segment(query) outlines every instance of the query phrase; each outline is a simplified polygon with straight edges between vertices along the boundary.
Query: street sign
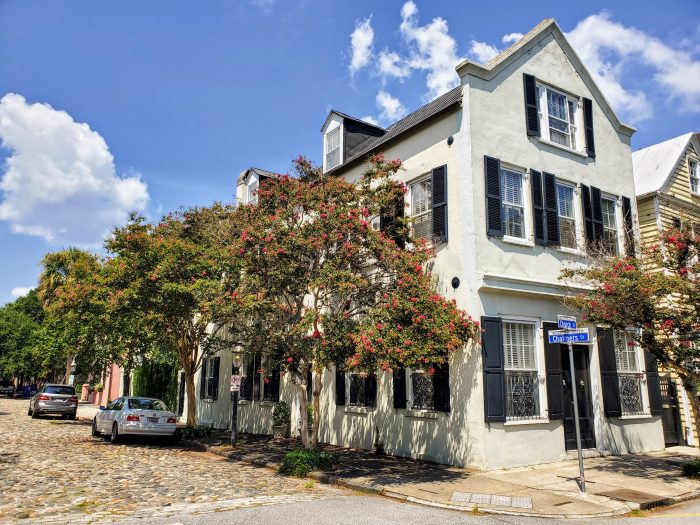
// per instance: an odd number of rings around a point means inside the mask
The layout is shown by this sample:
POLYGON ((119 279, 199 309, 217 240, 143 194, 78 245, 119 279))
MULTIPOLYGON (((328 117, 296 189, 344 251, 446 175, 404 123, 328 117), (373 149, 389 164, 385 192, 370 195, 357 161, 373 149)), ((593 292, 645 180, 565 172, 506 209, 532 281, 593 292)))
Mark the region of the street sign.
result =
POLYGON ((580 328, 582 329, 554 330, 549 332, 549 343, 552 344, 581 343, 589 343, 589 332, 588 328, 580 328))
POLYGON ((557 318, 558 323, 558 327, 562 329, 577 329, 577 324, 576 317, 559 315, 557 318))
POLYGON ((233 392, 239 392, 240 390, 241 380, 241 376, 239 375, 232 375, 231 378, 230 391, 233 392))

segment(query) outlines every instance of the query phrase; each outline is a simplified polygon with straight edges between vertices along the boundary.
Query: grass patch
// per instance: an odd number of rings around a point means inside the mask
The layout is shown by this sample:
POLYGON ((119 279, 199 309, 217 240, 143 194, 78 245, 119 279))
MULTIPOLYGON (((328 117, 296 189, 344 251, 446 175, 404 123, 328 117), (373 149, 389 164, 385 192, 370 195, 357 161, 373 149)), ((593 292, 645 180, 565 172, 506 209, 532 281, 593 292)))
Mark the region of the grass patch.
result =
POLYGON ((308 480, 303 484, 303 488, 307 489, 311 489, 314 488, 315 484, 315 481, 313 480, 308 480))
POLYGON ((284 457, 279 472, 283 474, 287 474, 298 477, 304 477, 313 471, 327 471, 332 469, 337 465, 338 461, 337 454, 313 449, 298 449, 287 453, 284 457))
POLYGON ((85 500, 75 505, 75 508, 87 513, 94 507, 98 505, 98 502, 89 500, 85 500))
POLYGON ((700 458, 696 458, 689 462, 683 464, 682 471, 684 476, 696 478, 700 478, 700 458))
POLYGON ((649 515, 649 511, 640 509, 634 509, 624 515, 627 517, 646 517, 649 515))

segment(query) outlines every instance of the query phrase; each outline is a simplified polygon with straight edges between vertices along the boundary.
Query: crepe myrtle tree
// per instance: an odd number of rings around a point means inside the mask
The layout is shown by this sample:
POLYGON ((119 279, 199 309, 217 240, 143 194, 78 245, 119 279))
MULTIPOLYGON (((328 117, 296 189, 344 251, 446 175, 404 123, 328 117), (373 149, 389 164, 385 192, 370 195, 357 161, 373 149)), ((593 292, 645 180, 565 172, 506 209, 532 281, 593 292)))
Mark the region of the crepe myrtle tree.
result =
POLYGON ((450 347, 459 347, 476 333, 476 326, 452 304, 440 298, 433 300, 434 288, 429 273, 422 268, 431 255, 423 246, 411 245, 405 250, 398 247, 411 241, 407 224, 395 210, 403 206, 405 186, 391 178, 401 167, 400 161, 386 161, 380 156, 372 156, 360 180, 353 184, 336 177, 325 177, 302 156, 295 161, 296 177, 282 176, 264 182, 258 189, 258 203, 239 207, 237 223, 244 225, 230 255, 243 263, 240 285, 230 300, 249 312, 243 346, 244 352, 265 354, 269 364, 277 363, 295 384, 300 407, 301 437, 306 447, 318 444, 321 416, 322 372, 332 366, 351 367, 370 373, 400 363, 412 364, 416 354, 437 363, 446 360, 450 347), (357 343, 375 337, 373 332, 380 323, 402 327, 416 344, 408 353, 391 353, 379 341, 376 358, 357 343), (313 435, 309 437, 307 416, 307 377, 311 370, 313 374, 313 435), (391 224, 391 237, 372 228, 372 220, 380 216, 389 217, 391 224), (437 323, 430 340, 429 322, 437 323), (386 308, 394 298, 401 307, 386 308), (455 329, 448 335, 444 330, 455 329))
POLYGON ((207 208, 191 208, 167 215, 157 224, 148 224, 142 216, 134 215, 124 227, 117 228, 106 242, 106 247, 112 256, 105 261, 106 284, 110 291, 107 307, 109 314, 142 330, 141 341, 147 347, 157 347, 161 351, 174 353, 184 374, 187 397, 187 426, 196 425, 195 373, 200 369, 204 357, 230 344, 226 330, 236 316, 236 304, 229 299, 236 286, 240 273, 235 260, 230 258, 227 240, 230 235, 233 207, 216 204, 207 208))

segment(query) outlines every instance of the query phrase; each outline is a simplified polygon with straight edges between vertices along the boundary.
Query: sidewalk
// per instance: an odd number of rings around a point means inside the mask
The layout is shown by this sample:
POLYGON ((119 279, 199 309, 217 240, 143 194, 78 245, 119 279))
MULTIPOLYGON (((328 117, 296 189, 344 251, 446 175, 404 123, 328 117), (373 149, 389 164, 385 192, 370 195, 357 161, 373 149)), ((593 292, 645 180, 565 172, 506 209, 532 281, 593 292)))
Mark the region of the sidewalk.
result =
MULTIPOLYGON (((475 508, 482 512, 565 518, 590 518, 623 514, 635 509, 666 505, 700 496, 700 481, 682 477, 680 464, 699 455, 698 448, 677 447, 653 454, 599 457, 585 460, 587 494, 581 493, 577 484, 578 462, 574 461, 487 472, 442 466, 431 463, 389 456, 379 456, 370 452, 323 445, 323 449, 339 453, 340 464, 333 472, 314 473, 310 476, 322 482, 333 483, 398 499, 433 506, 469 511, 475 508)), ((229 434, 214 435, 205 447, 211 452, 236 460, 277 469, 285 452, 299 445, 295 440, 274 440, 265 436, 243 435, 234 450, 224 444, 229 434)))

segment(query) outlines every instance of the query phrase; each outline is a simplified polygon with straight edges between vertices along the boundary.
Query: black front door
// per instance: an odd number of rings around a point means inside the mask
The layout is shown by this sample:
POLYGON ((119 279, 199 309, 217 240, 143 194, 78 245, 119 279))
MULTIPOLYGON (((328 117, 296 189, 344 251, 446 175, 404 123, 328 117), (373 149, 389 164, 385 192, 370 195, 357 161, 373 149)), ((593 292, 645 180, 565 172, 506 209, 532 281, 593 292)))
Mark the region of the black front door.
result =
POLYGON ((662 421, 665 443, 666 446, 678 445, 681 444, 680 422, 679 405, 675 382, 668 375, 660 377, 660 386, 662 405, 662 421))
POLYGON ((567 450, 576 449, 576 441, 572 387, 576 387, 582 448, 595 448, 596 444, 595 439, 594 419, 591 392, 589 366, 589 352, 586 346, 573 346, 574 366, 575 376, 573 382, 571 377, 568 346, 562 344, 560 347, 562 354, 564 409, 565 446, 567 450))

